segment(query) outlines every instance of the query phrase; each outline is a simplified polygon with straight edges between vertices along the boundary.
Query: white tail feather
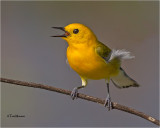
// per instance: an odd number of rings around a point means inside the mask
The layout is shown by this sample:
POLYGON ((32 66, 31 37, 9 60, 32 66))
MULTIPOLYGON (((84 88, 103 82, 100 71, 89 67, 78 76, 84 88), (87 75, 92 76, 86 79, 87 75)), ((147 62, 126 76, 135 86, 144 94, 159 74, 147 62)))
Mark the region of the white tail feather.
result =
POLYGON ((112 59, 117 57, 118 58, 121 60, 130 59, 135 58, 135 56, 131 56, 129 51, 124 50, 126 49, 118 50, 113 49, 111 55, 110 59, 109 60, 109 61, 112 60, 112 59))
POLYGON ((133 87, 139 87, 139 84, 134 80, 128 76, 122 68, 120 68, 119 74, 111 79, 114 85, 119 88, 127 88, 132 86, 133 87))

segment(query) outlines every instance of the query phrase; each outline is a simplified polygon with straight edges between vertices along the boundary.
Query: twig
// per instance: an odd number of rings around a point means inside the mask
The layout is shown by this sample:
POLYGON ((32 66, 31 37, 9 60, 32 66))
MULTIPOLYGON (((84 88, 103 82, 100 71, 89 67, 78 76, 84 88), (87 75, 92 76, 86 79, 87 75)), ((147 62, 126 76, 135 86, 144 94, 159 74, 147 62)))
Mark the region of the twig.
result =
MULTIPOLYGON (((51 86, 40 84, 25 82, 17 80, 15 80, 4 78, 0 78, 0 81, 6 83, 14 84, 17 85, 30 87, 39 88, 51 91, 53 91, 64 94, 69 95, 71 94, 71 91, 63 89, 52 87, 54 86, 51 86)), ((113 109, 115 109, 123 111, 136 115, 145 119, 159 126, 160 126, 160 121, 150 116, 136 110, 114 102, 112 102, 113 109)), ((94 97, 79 93, 78 94, 78 98, 79 98, 90 101, 104 105, 104 103, 105 101, 99 98, 94 97)))

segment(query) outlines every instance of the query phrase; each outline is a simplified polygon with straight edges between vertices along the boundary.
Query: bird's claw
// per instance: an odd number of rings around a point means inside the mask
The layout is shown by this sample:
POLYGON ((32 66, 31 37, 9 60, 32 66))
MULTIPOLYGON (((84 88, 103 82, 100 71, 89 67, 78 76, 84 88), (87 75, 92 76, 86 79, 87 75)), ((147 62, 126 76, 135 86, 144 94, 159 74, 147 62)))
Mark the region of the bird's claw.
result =
POLYGON ((72 90, 71 95, 72 100, 75 100, 73 99, 77 98, 78 92, 78 88, 76 87, 72 90))
POLYGON ((112 104, 110 96, 107 96, 107 97, 104 104, 105 108, 107 106, 109 112, 112 108, 112 104))

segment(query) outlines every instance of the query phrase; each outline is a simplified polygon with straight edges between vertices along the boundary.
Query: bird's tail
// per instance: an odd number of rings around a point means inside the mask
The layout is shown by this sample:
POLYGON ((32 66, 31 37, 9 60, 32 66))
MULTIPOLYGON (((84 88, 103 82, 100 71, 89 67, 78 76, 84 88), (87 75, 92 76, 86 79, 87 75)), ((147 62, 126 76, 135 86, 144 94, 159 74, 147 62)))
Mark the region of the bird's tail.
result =
POLYGON ((135 87, 139 87, 139 84, 134 80, 128 76, 122 68, 121 67, 118 75, 119 76, 112 77, 111 80, 116 87, 121 88, 135 87))

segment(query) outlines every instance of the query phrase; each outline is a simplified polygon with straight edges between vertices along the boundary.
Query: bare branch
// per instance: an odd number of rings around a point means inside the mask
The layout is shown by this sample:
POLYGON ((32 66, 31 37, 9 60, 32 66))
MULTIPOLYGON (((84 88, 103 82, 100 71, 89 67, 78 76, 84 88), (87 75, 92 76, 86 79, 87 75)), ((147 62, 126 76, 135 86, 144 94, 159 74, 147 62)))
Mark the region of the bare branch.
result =
MULTIPOLYGON (((71 94, 71 91, 63 89, 52 87, 54 86, 51 86, 40 84, 25 82, 17 80, 15 80, 4 78, 0 78, 0 80, 1 82, 13 84, 23 86, 38 88, 47 90, 52 91, 53 91, 64 94, 69 95, 71 94)), ((159 126, 160 126, 160 121, 150 116, 136 110, 114 102, 112 102, 113 109, 115 109, 130 113, 136 115, 145 119, 159 126)), ((104 105, 104 103, 105 101, 99 98, 94 97, 79 93, 78 94, 78 98, 79 98, 90 101, 104 105)))

